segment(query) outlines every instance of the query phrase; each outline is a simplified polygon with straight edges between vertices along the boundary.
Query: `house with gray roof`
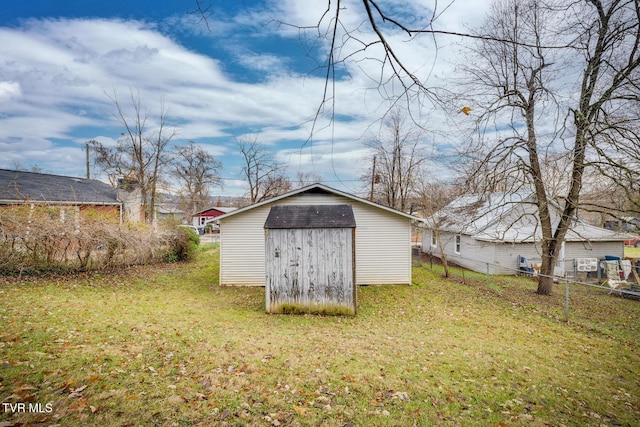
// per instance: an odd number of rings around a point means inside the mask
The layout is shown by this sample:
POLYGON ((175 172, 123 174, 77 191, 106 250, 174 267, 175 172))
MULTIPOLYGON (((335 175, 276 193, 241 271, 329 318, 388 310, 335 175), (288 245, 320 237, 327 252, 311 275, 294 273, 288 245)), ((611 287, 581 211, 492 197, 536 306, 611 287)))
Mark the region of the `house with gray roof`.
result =
MULTIPOLYGON (((491 274, 518 274, 522 264, 531 267, 541 263, 541 246, 542 234, 534 192, 517 192, 515 193, 494 193, 482 195, 466 195, 455 200, 434 215, 433 221, 426 221, 423 236, 422 251, 440 257, 441 248, 448 261, 471 270, 491 274), (440 242, 434 229, 436 223, 440 238, 440 242)), ((579 218, 575 218, 563 242, 555 271, 560 276, 573 271, 575 266, 584 260, 602 259, 608 255, 623 258, 625 235, 589 224, 579 218)), ((559 223, 561 208, 556 202, 550 202, 553 227, 559 223)))
POLYGON ((138 192, 135 180, 122 180, 122 188, 116 189, 110 185, 97 180, 50 174, 16 170, 0 169, 0 208, 19 205, 69 207, 80 212, 90 209, 114 216, 120 221, 127 220, 140 220, 140 198, 135 196, 138 192))

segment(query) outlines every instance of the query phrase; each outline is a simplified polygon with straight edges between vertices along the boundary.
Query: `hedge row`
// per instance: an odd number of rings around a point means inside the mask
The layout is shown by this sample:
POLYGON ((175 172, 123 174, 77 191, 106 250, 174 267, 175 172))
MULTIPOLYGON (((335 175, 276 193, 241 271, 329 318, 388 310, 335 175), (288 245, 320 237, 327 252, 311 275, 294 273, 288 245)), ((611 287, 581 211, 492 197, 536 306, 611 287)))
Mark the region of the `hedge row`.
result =
POLYGON ((170 224, 164 224, 155 229, 149 225, 135 223, 121 225, 117 218, 97 211, 49 206, 35 207, 22 206, 0 209, 0 274, 7 274, 59 270, 70 271, 109 268, 157 262, 188 260, 195 252, 199 239, 195 233, 191 234, 190 230, 170 224))

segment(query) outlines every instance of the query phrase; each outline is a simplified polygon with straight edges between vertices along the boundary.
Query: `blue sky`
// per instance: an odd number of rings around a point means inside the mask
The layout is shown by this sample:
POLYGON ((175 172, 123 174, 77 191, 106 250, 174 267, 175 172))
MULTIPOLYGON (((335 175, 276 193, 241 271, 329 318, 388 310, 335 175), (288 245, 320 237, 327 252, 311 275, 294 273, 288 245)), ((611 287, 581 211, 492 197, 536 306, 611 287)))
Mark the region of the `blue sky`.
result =
MULTIPOLYGON (((169 122, 177 130, 176 145, 194 141, 223 162, 224 189, 214 189, 214 194, 241 195, 246 188, 233 138, 253 135, 287 165, 291 177, 298 171, 320 174, 327 184, 356 194, 363 186, 358 180, 366 166, 368 152, 365 143, 376 135, 377 122, 388 108, 371 78, 379 73, 377 61, 357 56, 340 68, 336 85, 335 112, 338 118, 330 127, 327 116, 321 116, 312 139, 309 143, 312 120, 323 96, 323 71, 316 66, 326 61, 327 40, 316 40, 311 32, 304 37, 295 27, 276 24, 280 21, 302 26, 316 24, 327 2, 302 0, 261 1, 211 0, 209 29, 193 11, 196 0, 133 1, 129 0, 29 0, 4 2, 0 22, 0 168, 37 166, 47 173, 83 176, 85 172, 84 142, 92 138, 111 145, 123 130, 114 117, 115 107, 106 94, 116 94, 125 107, 132 90, 139 94, 151 123, 156 118, 162 98, 168 110, 169 122)), ((405 44, 402 35, 397 35, 398 51, 417 74, 435 85, 454 68, 457 40, 440 40, 437 49, 428 37, 405 44)), ((440 28, 457 30, 478 23, 486 11, 486 2, 457 0, 438 21, 440 28)), ((426 13, 425 1, 386 0, 380 3, 414 17, 426 13)), ((344 25, 355 29, 363 19, 361 3, 345 1, 344 25)), ((431 111, 428 126, 440 127, 459 106, 452 106, 451 111, 431 111)), ((425 145, 434 150, 451 142, 425 137, 425 145)))

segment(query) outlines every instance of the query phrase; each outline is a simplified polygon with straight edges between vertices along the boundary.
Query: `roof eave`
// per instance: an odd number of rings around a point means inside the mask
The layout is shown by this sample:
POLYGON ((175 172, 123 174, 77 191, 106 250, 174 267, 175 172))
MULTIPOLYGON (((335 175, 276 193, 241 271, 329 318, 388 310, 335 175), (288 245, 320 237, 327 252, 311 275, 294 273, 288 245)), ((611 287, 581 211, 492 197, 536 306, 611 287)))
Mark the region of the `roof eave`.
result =
POLYGON ((26 200, 4 199, 0 199, 0 204, 5 205, 17 205, 36 204, 59 205, 109 205, 118 206, 122 205, 122 202, 116 201, 112 201, 108 202, 104 201, 85 201, 81 202, 77 201, 69 201, 33 200, 26 200))

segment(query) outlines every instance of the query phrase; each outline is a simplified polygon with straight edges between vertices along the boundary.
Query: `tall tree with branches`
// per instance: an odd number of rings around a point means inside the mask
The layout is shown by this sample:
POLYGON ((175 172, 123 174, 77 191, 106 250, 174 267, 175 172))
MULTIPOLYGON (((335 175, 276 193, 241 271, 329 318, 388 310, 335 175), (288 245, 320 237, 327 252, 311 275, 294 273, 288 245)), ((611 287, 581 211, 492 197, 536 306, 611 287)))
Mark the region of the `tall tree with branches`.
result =
POLYGON ((374 185, 374 199, 385 205, 401 211, 410 211, 411 200, 416 195, 416 185, 422 172, 421 168, 427 158, 422 148, 422 134, 421 129, 409 122, 400 109, 393 109, 384 120, 380 133, 368 143, 373 155, 371 164, 364 176, 365 180, 373 179, 374 185))
POLYGON ((551 294, 554 268, 566 235, 577 215, 586 171, 593 169, 608 177, 624 171, 638 177, 638 172, 625 166, 624 158, 638 156, 638 117, 627 112, 636 111, 640 96, 640 0, 594 0, 545 2, 537 0, 503 0, 496 3, 482 31, 491 35, 477 44, 474 67, 466 67, 478 91, 466 93, 479 101, 476 110, 481 111, 480 120, 484 134, 496 122, 497 142, 489 141, 484 148, 484 154, 471 175, 474 179, 483 172, 489 189, 499 184, 509 192, 531 187, 535 192, 542 235, 541 244, 542 266, 538 294, 551 294), (544 173, 544 155, 550 151, 569 159, 568 178, 560 199, 561 213, 557 219, 552 214, 549 186, 544 173), (549 116, 558 118, 555 128, 543 134, 541 122, 549 127, 549 116), (567 86, 576 88, 576 95, 562 93, 560 89, 567 86), (504 124, 509 128, 507 132, 499 126, 504 124))
POLYGON ((175 151, 175 157, 172 164, 172 175, 176 177, 180 187, 179 192, 187 207, 189 214, 192 215, 204 209, 209 203, 209 197, 211 186, 222 186, 222 179, 219 172, 222 168, 222 163, 214 158, 214 157, 192 141, 186 146, 177 147, 175 151))
POLYGON ((125 108, 119 100, 114 89, 113 94, 107 95, 114 105, 116 111, 114 115, 124 130, 114 146, 107 146, 96 141, 90 141, 96 154, 95 159, 96 164, 104 170, 113 184, 120 178, 134 175, 141 188, 143 209, 146 222, 152 222, 154 218, 155 207, 157 202, 157 190, 165 167, 170 160, 169 152, 167 147, 176 134, 176 130, 168 127, 168 112, 162 100, 160 102, 160 110, 155 122, 150 122, 138 92, 130 90, 130 108, 125 108))
POLYGON ((243 161, 242 173, 247 182, 249 187, 248 192, 249 199, 251 203, 256 203, 284 193, 291 189, 291 183, 288 178, 284 175, 286 168, 284 164, 276 159, 267 147, 259 143, 257 135, 236 138, 236 143, 243 161))

